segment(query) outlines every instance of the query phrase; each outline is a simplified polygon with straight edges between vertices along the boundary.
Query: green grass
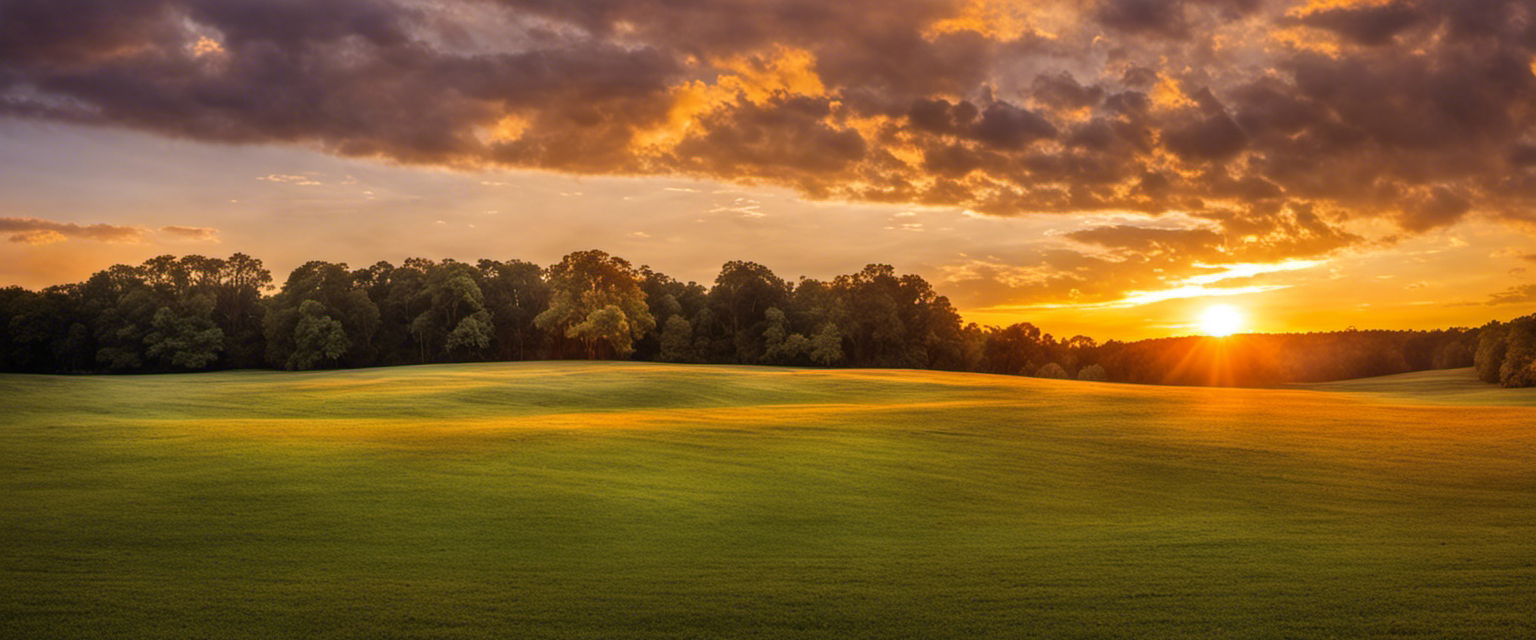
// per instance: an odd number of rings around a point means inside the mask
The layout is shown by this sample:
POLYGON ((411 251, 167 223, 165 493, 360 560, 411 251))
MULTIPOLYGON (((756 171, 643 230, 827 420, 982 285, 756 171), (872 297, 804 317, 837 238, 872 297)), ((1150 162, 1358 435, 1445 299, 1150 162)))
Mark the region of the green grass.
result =
POLYGON ((1419 404, 1493 405, 1536 406, 1536 388, 1508 389, 1478 381, 1472 368, 1428 371, 1326 383, 1295 385, 1295 388, 1361 394, 1388 402, 1419 404))
POLYGON ((1143 387, 948 373, 562 363, 411 367, 323 373, 246 372, 142 377, 0 377, 0 638, 917 638, 1536 638, 1536 409, 1530 393, 1450 384, 1455 372, 1281 390, 1143 387))

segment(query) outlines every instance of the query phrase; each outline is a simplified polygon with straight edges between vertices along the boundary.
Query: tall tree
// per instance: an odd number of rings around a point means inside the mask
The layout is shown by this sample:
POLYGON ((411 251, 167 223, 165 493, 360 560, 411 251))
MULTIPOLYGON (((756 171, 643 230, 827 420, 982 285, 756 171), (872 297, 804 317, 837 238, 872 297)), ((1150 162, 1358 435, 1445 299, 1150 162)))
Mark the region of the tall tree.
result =
POLYGON ((1508 324, 1507 345, 1505 355, 1500 367, 1499 383, 1506 387, 1527 387, 1536 384, 1536 316, 1528 316, 1513 320, 1508 324))
POLYGON ((324 305, 315 300, 304 300, 297 309, 297 318, 293 333, 293 348, 285 362, 286 368, 293 370, 309 370, 333 363, 346 353, 350 345, 342 323, 328 315, 324 305))
POLYGON ((262 301, 263 292, 271 287, 272 276, 260 260, 243 253, 235 253, 223 261, 216 292, 215 305, 212 317, 224 334, 223 350, 228 366, 236 368, 258 367, 263 356, 263 343, 262 322, 265 311, 262 301))
POLYGON ((538 265, 518 260, 498 261, 480 260, 478 264, 485 306, 491 315, 496 356, 504 360, 525 360, 538 357, 545 337, 534 321, 549 304, 550 288, 543 278, 543 271, 538 265))
POLYGON ((215 304, 209 296, 197 294, 189 296, 175 304, 161 307, 154 314, 151 324, 153 329, 145 338, 146 354, 156 360, 162 369, 183 370, 201 370, 216 362, 224 346, 224 333, 211 318, 215 304))
POLYGON ((660 344, 657 359, 661 361, 685 363, 694 361, 694 349, 691 323, 680 314, 676 314, 668 318, 659 340, 660 344))
POLYGON ((1480 381, 1498 385, 1501 381, 1501 372, 1508 345, 1509 325, 1493 320, 1482 328, 1475 356, 1475 370, 1480 381))
POLYGON ((743 363, 756 363, 763 359, 765 351, 764 333, 768 327, 768 309, 779 309, 787 305, 791 292, 790 286, 766 267, 758 263, 742 261, 732 261, 724 264, 714 286, 709 293, 709 305, 718 324, 713 329, 724 331, 734 356, 733 361, 743 363))
POLYGON ((431 305, 411 321, 411 331, 430 352, 450 358, 472 358, 484 354, 490 346, 492 329, 490 313, 485 309, 484 296, 476 279, 479 270, 466 264, 452 261, 445 261, 430 269, 427 275, 426 290, 431 305))
POLYGON ((343 328, 349 348, 338 360, 340 365, 361 366, 373 363, 375 355, 370 342, 379 327, 380 316, 378 307, 358 284, 345 264, 312 261, 294 269, 279 292, 272 299, 264 323, 268 361, 277 366, 286 366, 296 347, 295 339, 297 328, 302 316, 300 307, 305 300, 318 303, 326 316, 339 322, 343 328))
POLYGON ((540 328, 580 344, 585 358, 626 357, 632 352, 634 343, 654 327, 655 322, 647 306, 639 274, 627 261, 598 250, 573 252, 548 269, 548 279, 552 292, 549 308, 535 318, 535 323, 540 328))

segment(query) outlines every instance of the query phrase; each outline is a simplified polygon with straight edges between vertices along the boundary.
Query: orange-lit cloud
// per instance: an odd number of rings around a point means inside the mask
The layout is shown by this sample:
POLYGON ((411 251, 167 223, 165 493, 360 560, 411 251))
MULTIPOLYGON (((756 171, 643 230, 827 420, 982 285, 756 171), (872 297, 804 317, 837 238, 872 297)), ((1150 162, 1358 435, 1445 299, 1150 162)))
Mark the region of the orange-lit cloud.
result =
POLYGON ((1536 284, 1525 284, 1512 287, 1504 291, 1493 294, 1488 301, 1488 305, 1506 305, 1536 302, 1536 284))
POLYGON ((219 233, 217 229, 204 227, 191 227, 185 226, 171 225, 162 227, 160 231, 179 239, 195 241, 219 242, 219 233))
POLYGON ((13 242, 38 246, 52 244, 65 241, 68 238, 63 234, 57 231, 49 229, 25 231, 11 235, 9 240, 13 242))
POLYGON ((0 233, 10 233, 10 242, 37 245, 53 244, 72 238, 121 243, 131 243, 141 241, 144 232, 136 227, 99 224, 84 225, 32 218, 14 217, 0 217, 0 233))
MULTIPOLYGON (((178 139, 254 145, 288 144, 344 157, 463 169, 536 169, 585 175, 686 177, 791 189, 810 199, 968 212, 990 217, 1058 216, 1053 234, 932 262, 958 298, 980 307, 1160 304, 1197 291, 1282 292, 1278 279, 1332 268, 1343 257, 1496 221, 1517 230, 1536 231, 1536 45, 1531 4, 1514 0, 1055 0, 1025 3, 996 0, 722 0, 711 2, 498 0, 270 2, 259 0, 57 0, 0 4, 0 23, 14 27, 0 44, 0 115, 136 130, 178 139), (1313 265, 1220 278, 1250 265, 1313 265)), ((305 207, 350 189, 369 202, 391 198, 385 185, 365 190, 292 164, 252 171, 270 192, 306 192, 305 207)), ((755 202, 726 200, 701 211, 768 228, 775 213, 755 202)), ((35 226, 2 230, 15 243, 36 245, 89 235, 69 227, 35 226)), ((918 218, 872 223, 877 231, 940 238, 947 224, 918 218)), ((218 221, 164 236, 213 240, 218 221)), ((627 237, 679 237, 679 233, 629 229, 627 237)))
MULTIPOLYGON (((1309 207, 1325 226, 1363 217, 1387 219, 1409 234, 1445 227, 1478 210, 1519 221, 1536 183, 1536 139, 1529 139, 1536 96, 1536 45, 1522 30, 1530 8, 1516 1, 1109 0, 1020 4, 987 0, 730 0, 722 2, 479 0, 399 4, 359 0, 274 4, 252 0, 125 0, 104 12, 97 3, 64 0, 39 9, 0 8, 19 35, 0 47, 5 113, 133 127, 182 137, 227 142, 295 142, 340 154, 463 167, 533 167, 585 173, 676 174, 791 186, 815 198, 964 207, 991 215, 1132 210, 1280 220, 1293 207, 1309 207), (217 65, 188 64, 215 55, 217 65)), ((311 186, 306 176, 275 174, 266 179, 311 186)))

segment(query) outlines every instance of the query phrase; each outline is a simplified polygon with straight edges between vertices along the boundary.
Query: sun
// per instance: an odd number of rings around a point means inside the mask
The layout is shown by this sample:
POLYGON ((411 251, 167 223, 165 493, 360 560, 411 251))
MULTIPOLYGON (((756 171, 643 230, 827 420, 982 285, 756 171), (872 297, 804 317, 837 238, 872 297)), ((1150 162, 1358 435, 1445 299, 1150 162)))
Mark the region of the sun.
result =
POLYGON ((1242 311, 1230 305, 1224 304, 1216 304, 1205 309, 1201 314, 1198 325, 1201 331, 1207 335, 1217 337, 1225 337, 1237 332, 1242 326, 1244 318, 1242 311))

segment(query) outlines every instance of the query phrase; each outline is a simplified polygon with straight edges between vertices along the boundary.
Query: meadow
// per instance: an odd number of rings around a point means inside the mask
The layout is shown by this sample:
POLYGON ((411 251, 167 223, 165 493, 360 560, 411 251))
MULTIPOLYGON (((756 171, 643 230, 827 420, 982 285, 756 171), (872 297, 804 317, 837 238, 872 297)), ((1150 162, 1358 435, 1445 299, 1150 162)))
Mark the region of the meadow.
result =
POLYGON ((1464 369, 1283 389, 1151 387, 938 372, 548 362, 429 366, 303 373, 258 371, 146 376, 0 376, 0 638, 871 638, 1306 638, 1536 638, 1536 391, 1480 386, 1464 369))

